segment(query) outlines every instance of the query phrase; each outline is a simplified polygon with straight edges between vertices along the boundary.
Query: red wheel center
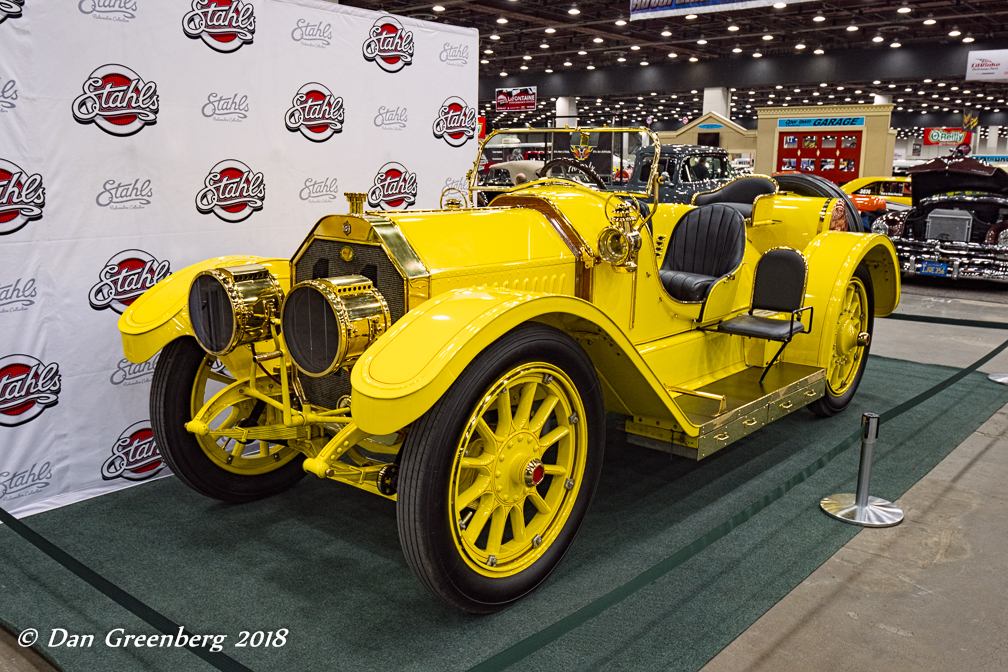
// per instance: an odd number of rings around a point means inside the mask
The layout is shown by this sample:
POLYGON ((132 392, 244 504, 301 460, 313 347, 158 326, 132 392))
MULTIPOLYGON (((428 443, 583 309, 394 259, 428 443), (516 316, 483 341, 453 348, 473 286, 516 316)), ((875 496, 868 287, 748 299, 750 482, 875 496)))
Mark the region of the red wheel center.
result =
POLYGON ((545 470, 541 460, 534 459, 525 464, 524 475, 525 485, 528 487, 536 487, 543 479, 545 475, 545 470))

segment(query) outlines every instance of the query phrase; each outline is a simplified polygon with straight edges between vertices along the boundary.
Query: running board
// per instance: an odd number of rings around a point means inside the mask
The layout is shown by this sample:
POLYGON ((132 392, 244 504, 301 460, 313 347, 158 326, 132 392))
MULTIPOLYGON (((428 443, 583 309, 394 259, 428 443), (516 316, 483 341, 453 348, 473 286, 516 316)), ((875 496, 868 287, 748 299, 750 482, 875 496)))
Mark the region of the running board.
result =
POLYGON ((826 382, 824 369, 789 363, 777 363, 767 375, 762 387, 758 382, 764 368, 752 367, 677 397, 676 402, 691 422, 700 427, 699 437, 691 437, 667 420, 659 420, 643 417, 628 418, 625 425, 627 442, 697 460, 701 459, 766 425, 824 396, 826 382))

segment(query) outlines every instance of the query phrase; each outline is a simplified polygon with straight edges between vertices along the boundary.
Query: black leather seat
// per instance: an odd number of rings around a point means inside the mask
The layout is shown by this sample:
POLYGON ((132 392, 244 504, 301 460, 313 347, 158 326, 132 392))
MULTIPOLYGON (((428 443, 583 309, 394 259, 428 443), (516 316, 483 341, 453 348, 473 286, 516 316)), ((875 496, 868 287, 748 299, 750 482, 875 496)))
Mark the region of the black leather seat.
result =
POLYGON ((722 203, 736 209, 746 219, 751 218, 754 200, 760 195, 776 193, 776 185, 771 179, 761 176, 746 176, 732 181, 713 191, 697 194, 693 199, 693 205, 706 205, 716 203, 722 203))
POLYGON ((760 378, 761 385, 770 368, 794 336, 807 331, 800 318, 802 312, 813 310, 811 306, 803 307, 807 278, 807 265, 803 256, 795 250, 788 248, 775 248, 766 252, 758 262, 755 270, 752 302, 749 312, 719 323, 717 330, 732 334, 775 341, 783 343, 760 378), (754 310, 764 310, 789 315, 790 319, 786 320, 754 315, 754 310))
POLYGON ((663 286, 673 298, 686 302, 703 301, 713 285, 718 279, 734 271, 742 262, 745 250, 745 225, 742 216, 735 210, 723 204, 713 204, 699 207, 687 212, 674 228, 659 273, 663 286))

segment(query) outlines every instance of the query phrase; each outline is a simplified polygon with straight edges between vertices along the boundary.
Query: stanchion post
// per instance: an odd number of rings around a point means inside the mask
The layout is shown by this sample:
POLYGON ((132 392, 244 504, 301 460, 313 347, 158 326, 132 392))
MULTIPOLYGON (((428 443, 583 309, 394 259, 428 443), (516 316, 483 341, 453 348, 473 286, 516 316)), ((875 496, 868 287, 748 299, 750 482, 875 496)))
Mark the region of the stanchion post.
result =
POLYGON ((879 416, 874 413, 865 413, 862 418, 861 451, 856 493, 843 493, 824 497, 820 502, 821 509, 829 515, 845 522, 870 527, 890 527, 903 521, 904 514, 898 506, 886 500, 870 496, 870 484, 874 447, 878 436, 879 416))

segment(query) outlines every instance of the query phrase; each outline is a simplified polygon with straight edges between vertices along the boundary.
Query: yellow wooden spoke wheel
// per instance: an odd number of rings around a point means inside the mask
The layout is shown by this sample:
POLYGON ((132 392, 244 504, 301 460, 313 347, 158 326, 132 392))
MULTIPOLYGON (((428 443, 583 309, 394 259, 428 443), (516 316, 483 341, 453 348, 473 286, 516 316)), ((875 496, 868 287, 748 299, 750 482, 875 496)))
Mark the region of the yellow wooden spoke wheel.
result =
POLYGON ((400 538, 408 563, 423 583, 438 596, 457 607, 478 614, 499 610, 532 590, 548 576, 570 546, 585 515, 598 481, 604 448, 604 408, 594 367, 580 346, 564 333, 541 324, 528 324, 509 332, 474 360, 433 408, 411 426, 402 450, 397 499, 400 538))
POLYGON ((459 553, 473 570, 488 576, 506 576, 521 571, 547 551, 568 518, 582 480, 587 447, 587 435, 583 405, 574 385, 559 367, 541 362, 517 365, 498 379, 469 418, 455 455, 449 487, 449 515, 456 521, 452 533, 459 553))
POLYGON ((867 361, 873 327, 874 309, 874 295, 870 274, 865 266, 861 264, 849 280, 839 296, 839 309, 834 322, 824 325, 824 329, 832 329, 832 337, 823 335, 833 343, 826 366, 826 391, 823 397, 809 405, 809 409, 815 414, 826 417, 834 415, 847 407, 853 397, 861 380, 867 361))
MULTIPOLYGON (((304 455, 282 443, 253 441, 247 444, 188 433, 184 426, 212 395, 234 380, 226 370, 216 366, 217 357, 208 356, 193 338, 179 338, 164 348, 159 356, 151 386, 150 407, 151 425, 156 445, 172 472, 191 488, 208 496, 231 502, 249 501, 281 492, 306 475, 301 466, 304 455)), ((209 423, 213 429, 260 425, 277 422, 272 407, 247 400, 226 409, 209 423)))
MULTIPOLYGON (((276 470, 297 456, 299 452, 285 444, 259 440, 248 443, 241 443, 231 438, 214 439, 213 437, 196 435, 195 438, 204 452, 218 467, 230 472, 243 475, 257 475, 276 470)), ((281 411, 263 402, 254 403, 251 399, 230 407, 209 422, 211 429, 230 429, 237 425, 249 427, 259 425, 282 424, 281 411)), ((191 408, 193 417, 213 395, 235 380, 215 356, 207 354, 197 371, 192 389, 191 408)))

